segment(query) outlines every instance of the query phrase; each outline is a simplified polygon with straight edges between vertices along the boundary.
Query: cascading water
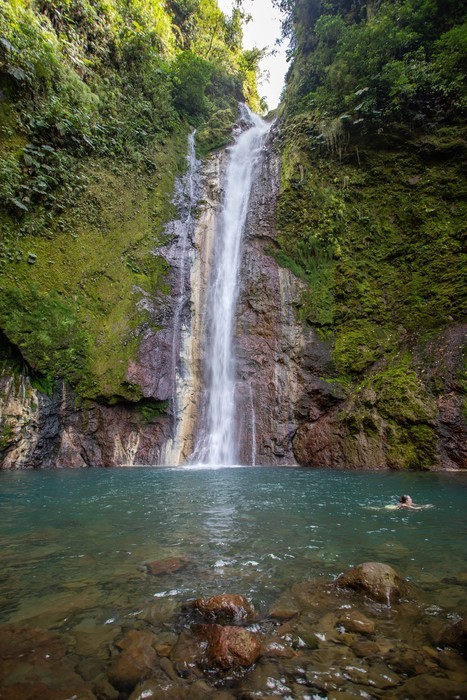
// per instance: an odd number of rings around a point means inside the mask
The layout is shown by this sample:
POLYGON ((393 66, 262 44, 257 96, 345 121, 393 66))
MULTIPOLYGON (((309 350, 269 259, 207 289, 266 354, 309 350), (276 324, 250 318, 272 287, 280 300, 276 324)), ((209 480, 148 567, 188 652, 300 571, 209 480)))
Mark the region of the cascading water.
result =
POLYGON ((190 288, 189 279, 193 256, 193 238, 196 222, 194 211, 199 199, 200 177, 200 161, 196 159, 195 139, 196 131, 192 131, 188 139, 187 168, 185 173, 176 183, 173 202, 179 214, 178 218, 172 221, 166 231, 172 238, 170 245, 166 247, 165 258, 178 273, 174 280, 174 298, 172 344, 171 354, 173 382, 172 393, 173 436, 165 446, 163 462, 169 465, 179 465, 182 446, 179 440, 178 429, 183 408, 181 404, 187 372, 182 351, 184 329, 189 316, 190 288))
POLYGON ((242 236, 247 215, 253 177, 264 137, 271 126, 242 104, 242 119, 248 128, 241 132, 231 149, 225 180, 223 205, 219 227, 216 233, 216 246, 205 314, 204 357, 204 372, 206 383, 205 407, 194 457, 197 462, 211 466, 236 464, 235 381, 235 365, 233 337, 235 314, 238 294, 242 236))

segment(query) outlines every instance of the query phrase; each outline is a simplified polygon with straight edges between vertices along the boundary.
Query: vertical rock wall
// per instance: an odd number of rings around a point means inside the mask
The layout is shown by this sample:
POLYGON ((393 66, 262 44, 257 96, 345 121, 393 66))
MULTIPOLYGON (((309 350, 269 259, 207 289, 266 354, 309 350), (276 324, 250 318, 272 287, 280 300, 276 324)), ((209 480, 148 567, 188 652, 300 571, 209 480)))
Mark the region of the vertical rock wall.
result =
POLYGON ((313 331, 297 321, 294 305, 301 293, 301 282, 289 270, 279 267, 271 255, 275 245, 275 208, 280 186, 280 157, 273 143, 276 135, 274 127, 269 135, 251 197, 244 242, 241 284, 236 334, 239 383, 238 388, 238 418, 240 429, 241 461, 245 463, 268 464, 296 464, 291 444, 301 415, 298 407, 306 385, 310 380, 310 374, 304 358, 312 352, 316 342, 313 331))

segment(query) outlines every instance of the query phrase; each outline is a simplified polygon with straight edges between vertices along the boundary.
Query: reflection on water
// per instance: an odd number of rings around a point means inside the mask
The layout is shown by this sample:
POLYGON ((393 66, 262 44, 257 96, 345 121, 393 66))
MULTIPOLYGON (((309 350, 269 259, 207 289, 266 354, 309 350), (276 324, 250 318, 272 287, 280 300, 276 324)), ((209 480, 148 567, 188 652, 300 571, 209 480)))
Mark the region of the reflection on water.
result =
POLYGON ((435 611, 440 608, 462 614, 467 612, 467 553, 465 547, 467 487, 466 474, 413 474, 346 472, 278 468, 190 469, 134 468, 130 469, 0 473, 1 496, 0 559, 3 574, 0 585, 1 625, 19 624, 74 633, 91 628, 100 632, 140 617, 154 601, 167 598, 183 601, 195 597, 230 592, 246 594, 263 615, 280 594, 295 583, 320 575, 330 581, 349 566, 366 561, 381 561, 393 566, 403 576, 421 588, 435 611), (148 576, 143 563, 175 557, 187 559, 190 565, 165 576, 148 576), (433 509, 418 511, 389 511, 382 506, 395 502, 401 493, 410 493, 416 502, 433 504, 433 509))

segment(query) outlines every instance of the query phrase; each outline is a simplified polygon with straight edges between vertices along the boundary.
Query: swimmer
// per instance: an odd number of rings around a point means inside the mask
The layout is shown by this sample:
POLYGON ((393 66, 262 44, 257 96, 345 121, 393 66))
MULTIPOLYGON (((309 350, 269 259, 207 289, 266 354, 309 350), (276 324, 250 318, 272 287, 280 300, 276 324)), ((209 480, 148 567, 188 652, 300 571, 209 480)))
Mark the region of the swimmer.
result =
POLYGON ((397 509, 407 509, 418 510, 431 508, 434 506, 431 504, 417 505, 413 503, 412 498, 408 495, 403 495, 399 497, 399 502, 397 506, 394 507, 397 509))
POLYGON ((410 508, 412 509, 418 507, 413 504, 413 502, 412 498, 408 495, 401 495, 399 499, 399 503, 396 508, 410 508))

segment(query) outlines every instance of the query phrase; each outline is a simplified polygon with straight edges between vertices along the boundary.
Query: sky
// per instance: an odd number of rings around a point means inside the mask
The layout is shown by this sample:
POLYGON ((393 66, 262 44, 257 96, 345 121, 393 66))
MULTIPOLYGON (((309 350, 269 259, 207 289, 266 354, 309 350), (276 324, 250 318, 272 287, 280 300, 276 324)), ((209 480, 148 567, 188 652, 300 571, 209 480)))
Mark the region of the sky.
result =
MULTIPOLYGON (((280 37, 281 32, 280 25, 280 18, 281 14, 278 9, 272 6, 271 0, 244 0, 242 6, 244 11, 252 16, 252 20, 243 27, 244 37, 244 48, 249 49, 256 47, 261 48, 268 47, 269 51, 276 50, 277 54, 264 58, 261 63, 261 71, 269 73, 269 79, 259 84, 259 97, 266 97, 269 109, 277 107, 284 82, 284 77, 288 67, 285 56, 286 42, 279 46, 275 46, 276 39, 280 37)), ((232 10, 233 0, 218 0, 218 5, 224 13, 230 14, 232 10)))

